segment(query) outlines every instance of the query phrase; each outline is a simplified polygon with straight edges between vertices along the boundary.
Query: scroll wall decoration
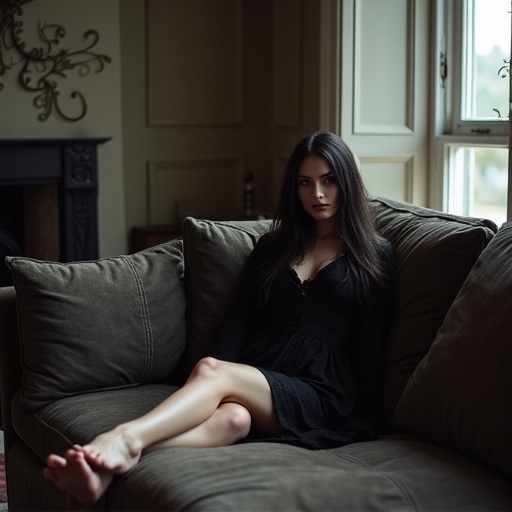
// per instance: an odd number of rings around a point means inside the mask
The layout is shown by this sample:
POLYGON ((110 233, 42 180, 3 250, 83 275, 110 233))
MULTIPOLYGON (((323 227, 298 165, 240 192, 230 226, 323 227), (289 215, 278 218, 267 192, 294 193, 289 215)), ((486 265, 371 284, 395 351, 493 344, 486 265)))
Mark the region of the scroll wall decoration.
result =
POLYGON ((23 23, 21 19, 23 12, 23 5, 34 0, 0 0, 0 93, 4 87, 2 80, 6 73, 19 65, 21 69, 18 74, 18 83, 25 90, 34 94, 33 105, 42 111, 38 116, 39 121, 46 121, 54 111, 67 121, 78 121, 86 115, 87 111, 86 99, 80 91, 74 90, 70 93, 70 97, 76 104, 73 108, 76 113, 72 115, 64 111, 59 100, 59 80, 67 78, 70 72, 75 71, 79 77, 88 76, 91 72, 100 73, 111 60, 108 56, 94 53, 93 50, 99 42, 99 33, 94 30, 87 30, 83 35, 85 47, 79 50, 61 49, 60 45, 67 33, 63 26, 56 24, 39 24, 38 29, 39 46, 28 49, 23 36, 23 23))

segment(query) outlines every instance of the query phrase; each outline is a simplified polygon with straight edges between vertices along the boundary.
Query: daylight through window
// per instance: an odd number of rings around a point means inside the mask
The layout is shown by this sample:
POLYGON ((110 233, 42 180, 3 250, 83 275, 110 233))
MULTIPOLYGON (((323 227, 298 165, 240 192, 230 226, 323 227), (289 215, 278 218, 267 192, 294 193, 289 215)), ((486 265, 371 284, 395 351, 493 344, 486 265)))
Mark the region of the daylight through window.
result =
POLYGON ((439 72, 436 85, 442 92, 436 95, 438 117, 437 122, 438 154, 437 161, 442 162, 444 209, 452 213, 491 218, 499 225, 506 220, 508 177, 508 152, 510 76, 511 0, 440 0, 440 8, 437 15, 438 31, 436 52, 439 56, 440 66, 445 66, 439 72))

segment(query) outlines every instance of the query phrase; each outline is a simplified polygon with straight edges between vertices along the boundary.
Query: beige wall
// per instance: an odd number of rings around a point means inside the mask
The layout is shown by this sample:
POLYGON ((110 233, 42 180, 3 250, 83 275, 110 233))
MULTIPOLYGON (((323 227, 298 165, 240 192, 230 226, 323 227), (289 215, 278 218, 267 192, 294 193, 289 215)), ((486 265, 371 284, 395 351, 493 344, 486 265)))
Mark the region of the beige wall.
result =
POLYGON ((1 78, 4 88, 0 93, 0 138, 79 137, 108 136, 113 139, 98 148, 99 173, 99 236, 100 254, 104 256, 125 251, 125 216, 124 183, 122 159, 120 56, 119 17, 119 0, 38 0, 24 5, 23 36, 29 44, 41 46, 41 41, 36 37, 38 22, 61 24, 66 30, 66 36, 61 41, 59 48, 74 49, 83 48, 84 42, 82 38, 85 31, 93 28, 100 33, 100 41, 93 51, 110 56, 112 61, 101 73, 79 78, 76 71, 69 71, 66 79, 59 79, 62 102, 68 108, 67 112, 72 113, 75 106, 69 99, 70 92, 77 89, 85 95, 88 110, 86 116, 78 122, 66 121, 54 114, 45 123, 38 120, 39 110, 33 105, 34 95, 18 86, 17 77, 21 65, 16 66, 1 78))
POLYGON ((271 130, 271 142, 272 152, 270 165, 274 185, 271 201, 275 204, 280 176, 288 158, 296 143, 304 136, 312 131, 320 129, 320 14, 321 2, 317 0, 305 0, 297 2, 293 0, 275 0, 273 7, 273 67, 274 73, 273 82, 271 130))
MULTIPOLYGON (((212 0, 37 0, 25 6, 26 19, 34 26, 36 20, 61 23, 67 29, 71 47, 81 45, 75 38, 91 27, 99 31, 101 40, 96 51, 109 55, 113 62, 100 74, 78 79, 71 73, 62 83, 85 92, 89 110, 85 119, 73 124, 54 117, 43 123, 38 121, 31 95, 18 87, 14 70, 4 77, 5 88, 0 93, 0 137, 110 136, 113 140, 99 148, 100 184, 99 210, 101 256, 127 252, 131 226, 174 223, 184 214, 215 218, 240 218, 244 171, 254 171, 257 210, 273 212, 284 165, 296 142, 308 132, 321 128, 336 129, 363 158, 363 170, 370 183, 371 192, 425 203, 427 186, 426 147, 427 100, 425 70, 428 66, 428 9, 422 0, 393 0, 393 8, 400 12, 413 9, 404 28, 401 16, 390 15, 387 24, 395 22, 398 45, 414 41, 413 61, 393 59, 398 54, 409 60, 411 53, 397 52, 389 45, 381 52, 393 67, 385 84, 406 84, 412 96, 403 104, 403 96, 381 95, 383 76, 373 76, 372 40, 364 34, 380 30, 375 13, 379 0, 216 0, 214 10, 212 0), (371 124, 401 114, 413 123, 391 149, 389 133, 358 133, 353 122, 354 94, 363 110, 363 121, 371 124), (338 36, 344 45, 341 56, 334 50, 328 57, 325 50, 336 46, 338 36), (365 86, 354 92, 354 70, 359 72, 365 86), (342 88, 343 94, 338 103, 332 89, 342 88), (354 49, 354 35, 361 38, 364 45, 354 49), (388 106, 398 100, 397 110, 388 106)), ((387 26, 384 35, 395 32, 387 26)))
POLYGON ((177 222, 183 214, 213 218, 240 218, 244 171, 252 171, 255 177, 256 209, 270 213, 274 208, 283 161, 289 154, 298 137, 318 126, 318 94, 319 3, 315 0, 219 0, 213 5, 210 0, 187 2, 180 0, 123 0, 121 8, 123 91, 123 135, 128 226, 177 222))
POLYGON ((256 180, 256 205, 259 210, 272 213, 276 201, 282 170, 296 142, 306 133, 321 128, 335 129, 358 154, 370 193, 423 204, 428 202, 428 129, 429 3, 418 0, 391 0, 385 9, 378 0, 219 0, 209 13, 210 0, 123 0, 121 7, 123 78, 124 154, 128 226, 174 222, 183 213, 214 218, 237 218, 241 213, 242 179, 244 170, 253 170, 256 180), (241 67, 231 51, 219 64, 212 56, 221 55, 227 38, 243 57, 241 67), (337 40, 344 44, 338 53, 337 40), (335 93, 342 90, 341 99, 335 93))
POLYGON ((183 213, 207 217, 240 218, 241 212, 242 187, 244 170, 255 172, 259 194, 266 168, 268 103, 271 85, 268 80, 270 41, 266 26, 270 2, 229 0, 221 0, 223 9, 211 9, 212 5, 208 0, 189 2, 170 0, 124 0, 121 7, 123 59, 123 132, 128 226, 177 222, 183 213))
POLYGON ((112 140, 99 148, 100 182, 99 210, 100 256, 122 253, 128 250, 129 231, 132 226, 176 222, 183 213, 215 218, 237 218, 241 217, 243 176, 246 170, 254 171, 257 209, 264 212, 273 211, 283 164, 299 137, 318 127, 319 3, 315 0, 218 0, 215 9, 208 11, 210 0, 39 0, 25 5, 23 18, 27 33, 34 37, 37 21, 62 24, 68 32, 62 47, 78 48, 85 30, 93 28, 100 33, 100 42, 95 51, 107 54, 113 60, 102 73, 78 79, 74 73, 62 80, 62 94, 76 88, 85 94, 89 110, 83 120, 72 123, 53 116, 45 122, 38 121, 32 95, 22 90, 16 81, 16 68, 9 72, 3 80, 5 87, 0 93, 0 137, 47 137, 110 136, 112 140), (229 55, 221 62, 216 59, 227 51, 229 55))

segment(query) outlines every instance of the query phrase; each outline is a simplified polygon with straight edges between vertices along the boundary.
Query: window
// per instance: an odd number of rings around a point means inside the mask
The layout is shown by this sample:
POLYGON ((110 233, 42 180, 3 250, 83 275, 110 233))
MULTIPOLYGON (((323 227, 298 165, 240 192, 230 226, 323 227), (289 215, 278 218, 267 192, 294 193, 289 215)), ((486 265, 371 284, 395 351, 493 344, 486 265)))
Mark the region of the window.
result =
POLYGON ((435 91, 436 120, 435 124, 436 150, 435 160, 441 173, 440 194, 443 209, 452 213, 489 218, 499 225, 506 220, 508 179, 508 153, 510 74, 511 0, 437 0, 435 49, 437 72, 435 91))
POLYGON ((499 147, 466 145, 460 144, 446 144, 446 158, 449 171, 448 196, 448 212, 471 216, 488 218, 500 224, 506 220, 508 152, 507 148, 499 147))

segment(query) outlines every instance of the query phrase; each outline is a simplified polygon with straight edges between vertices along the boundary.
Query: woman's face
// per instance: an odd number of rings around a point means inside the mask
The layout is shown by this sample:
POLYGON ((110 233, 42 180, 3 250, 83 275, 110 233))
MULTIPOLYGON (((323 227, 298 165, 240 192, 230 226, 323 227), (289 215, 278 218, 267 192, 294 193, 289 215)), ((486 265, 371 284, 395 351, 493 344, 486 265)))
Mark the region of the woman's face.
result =
POLYGON ((339 208, 339 204, 340 188, 335 175, 324 158, 316 155, 312 155, 303 159, 299 166, 298 173, 298 196, 305 211, 317 221, 324 220, 331 218, 336 214, 339 208))

